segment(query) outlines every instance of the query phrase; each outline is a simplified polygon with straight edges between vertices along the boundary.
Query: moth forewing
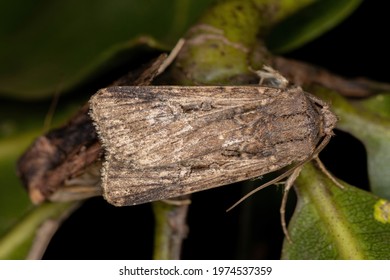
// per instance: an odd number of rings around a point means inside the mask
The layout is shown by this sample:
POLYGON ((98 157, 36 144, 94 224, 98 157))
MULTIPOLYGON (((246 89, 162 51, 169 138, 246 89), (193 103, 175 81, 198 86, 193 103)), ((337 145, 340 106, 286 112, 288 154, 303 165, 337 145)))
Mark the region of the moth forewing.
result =
POLYGON ((132 205, 179 196, 256 177, 308 159, 329 129, 334 127, 336 121, 330 120, 334 116, 326 106, 317 102, 297 86, 284 89, 255 86, 198 86, 194 87, 172 86, 143 86, 139 87, 113 87, 100 90, 90 99, 91 115, 106 153, 103 167, 102 184, 104 196, 110 203, 119 206, 132 205))

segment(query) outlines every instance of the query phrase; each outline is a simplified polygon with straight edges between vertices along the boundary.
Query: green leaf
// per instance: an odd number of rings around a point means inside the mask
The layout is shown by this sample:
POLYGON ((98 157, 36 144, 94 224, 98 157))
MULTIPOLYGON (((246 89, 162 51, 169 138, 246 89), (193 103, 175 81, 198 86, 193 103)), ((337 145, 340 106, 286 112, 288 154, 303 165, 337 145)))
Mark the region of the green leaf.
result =
MULTIPOLYGON (((168 45, 172 46, 189 25, 212 0, 177 0, 159 1, 155 0, 147 1, 134 0, 130 1, 119 0, 105 1, 101 0, 35 1, 33 6, 21 0, 4 0, 0 5, 4 17, 0 18, 0 62, 0 94, 25 99, 40 98, 51 95, 59 89, 65 92, 87 80, 99 74, 108 73, 114 68, 129 62, 135 56, 132 50, 135 40, 145 34, 151 36, 168 45)), ((156 41, 152 42, 149 38, 145 43, 156 47, 156 41)))
POLYGON ((266 44, 270 51, 274 53, 285 53, 293 50, 313 40, 337 25, 351 14, 362 2, 362 0, 318 0, 294 14, 290 17, 283 21, 272 30, 266 39, 266 44))
POLYGON ((390 202, 371 194, 344 183, 342 190, 320 171, 311 164, 306 164, 296 182, 298 198, 297 206, 289 225, 289 232, 293 243, 285 241, 282 254, 282 259, 390 259, 390 254, 389 242, 390 238, 390 202))
POLYGON ((390 175, 389 173, 390 157, 390 95, 389 93, 386 94, 379 94, 374 97, 354 103, 354 105, 357 110, 357 114, 355 115, 357 122, 352 125, 345 125, 344 127, 352 133, 364 143, 367 152, 368 170, 371 190, 376 194, 386 198, 390 200, 390 175), (355 126, 362 124, 359 129, 355 126))

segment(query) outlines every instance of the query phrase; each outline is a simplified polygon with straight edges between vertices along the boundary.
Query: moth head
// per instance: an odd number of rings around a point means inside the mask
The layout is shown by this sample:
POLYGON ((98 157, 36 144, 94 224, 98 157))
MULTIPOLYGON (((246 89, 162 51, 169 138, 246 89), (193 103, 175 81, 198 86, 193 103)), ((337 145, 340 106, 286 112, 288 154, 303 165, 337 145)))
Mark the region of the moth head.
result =
POLYGON ((336 126, 336 124, 338 120, 337 116, 331 111, 328 105, 324 105, 321 110, 322 120, 322 134, 325 135, 333 135, 333 130, 336 126))

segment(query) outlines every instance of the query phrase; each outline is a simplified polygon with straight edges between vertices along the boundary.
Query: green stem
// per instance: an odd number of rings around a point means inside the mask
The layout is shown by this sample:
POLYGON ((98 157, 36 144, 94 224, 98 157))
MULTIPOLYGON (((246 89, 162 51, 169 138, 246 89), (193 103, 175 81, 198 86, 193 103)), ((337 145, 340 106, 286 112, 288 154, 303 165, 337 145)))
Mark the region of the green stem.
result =
POLYGON ((172 204, 162 201, 153 202, 153 207, 155 218, 155 229, 154 248, 153 259, 160 260, 165 260, 180 259, 182 242, 187 234, 186 218, 189 204, 186 200, 178 200, 178 204, 172 204))
POLYGON ((217 2, 214 6, 210 7, 200 19, 197 24, 192 27, 186 35, 186 43, 177 58, 174 64, 173 76, 176 83, 189 85, 198 84, 226 84, 248 84, 248 76, 253 75, 248 67, 257 68, 267 59, 268 53, 263 49, 261 56, 252 57, 253 51, 258 44, 258 38, 265 33, 277 22, 288 15, 314 1, 312 0, 302 0, 298 1, 282 0, 277 1, 265 0, 226 0, 217 2))

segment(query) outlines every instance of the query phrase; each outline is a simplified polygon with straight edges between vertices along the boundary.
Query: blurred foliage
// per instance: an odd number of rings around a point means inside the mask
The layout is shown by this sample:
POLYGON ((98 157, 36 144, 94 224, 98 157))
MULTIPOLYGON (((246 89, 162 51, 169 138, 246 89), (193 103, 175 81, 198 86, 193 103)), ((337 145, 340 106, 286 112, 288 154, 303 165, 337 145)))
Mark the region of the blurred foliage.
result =
POLYGON ((14 1, 6 0, 1 2, 0 8, 5 16, 0 19, 1 32, 0 57, 0 94, 15 98, 32 99, 50 96, 60 87, 62 91, 66 91, 98 74, 108 73, 111 69, 134 59, 134 55, 125 54, 119 55, 134 48, 133 39, 143 35, 147 35, 163 42, 167 48, 173 45, 204 8, 210 4, 212 0, 184 1, 167 0, 133 1, 120 0, 106 1, 101 0, 65 1, 49 1, 45 0, 30 2, 19 0, 14 1))
POLYGON ((362 0, 357 0, 353 1, 349 0, 330 0, 326 1, 316 1, 311 5, 299 11, 275 27, 266 39, 267 47, 274 53, 284 53, 295 49, 312 40, 338 24, 348 16, 361 4, 362 0))

